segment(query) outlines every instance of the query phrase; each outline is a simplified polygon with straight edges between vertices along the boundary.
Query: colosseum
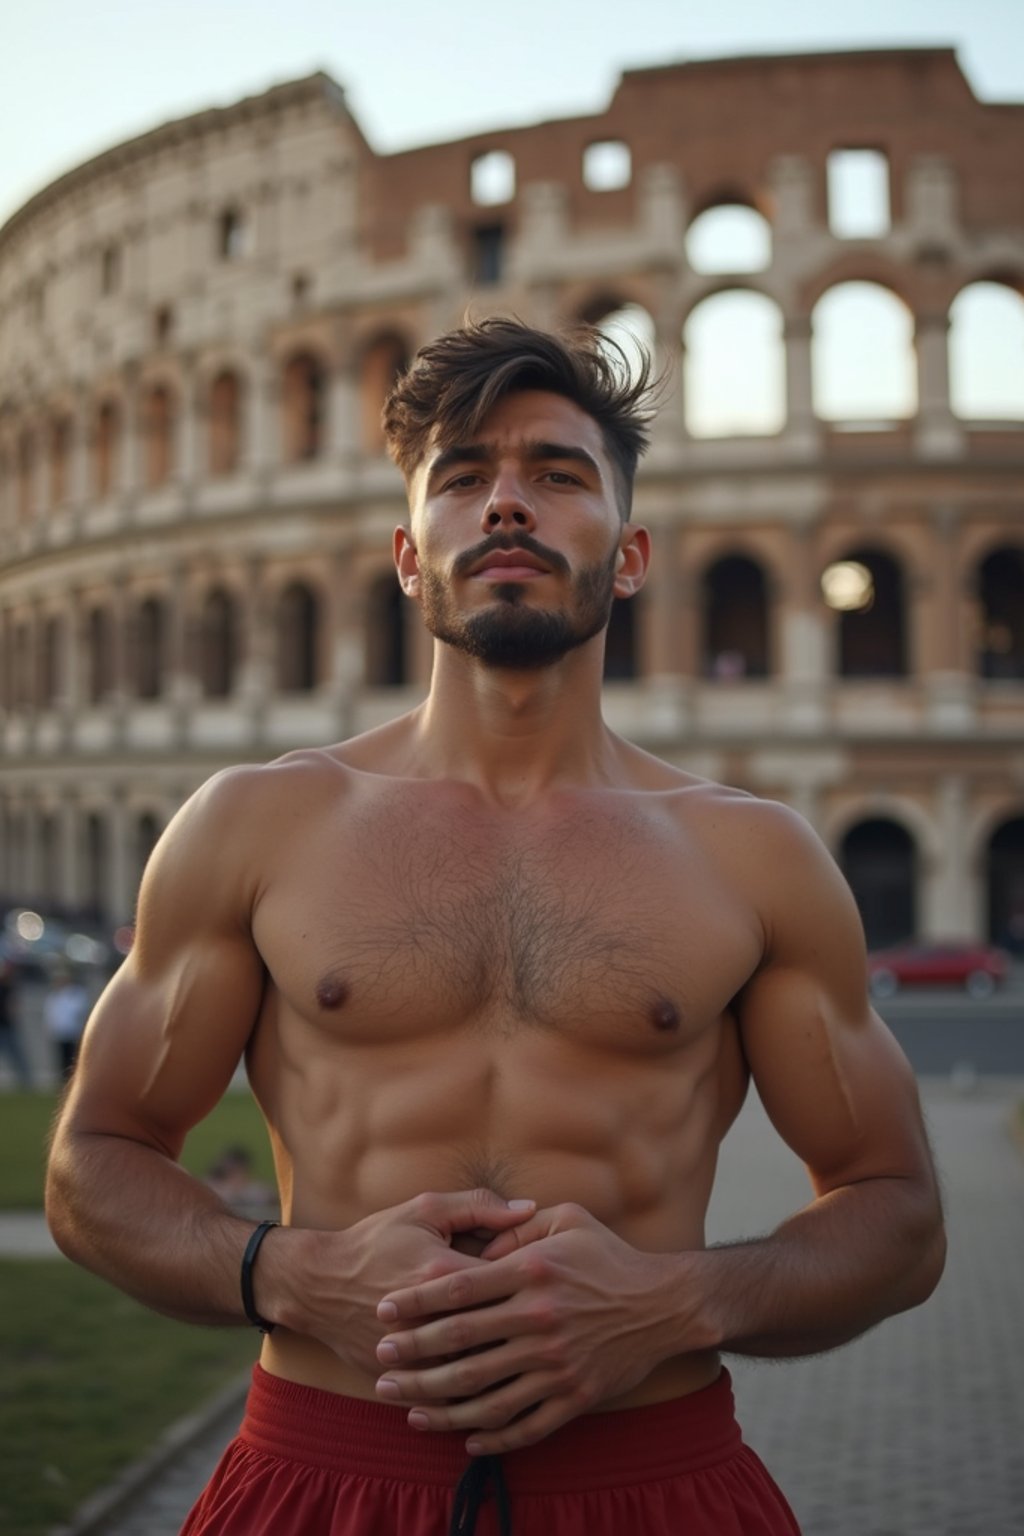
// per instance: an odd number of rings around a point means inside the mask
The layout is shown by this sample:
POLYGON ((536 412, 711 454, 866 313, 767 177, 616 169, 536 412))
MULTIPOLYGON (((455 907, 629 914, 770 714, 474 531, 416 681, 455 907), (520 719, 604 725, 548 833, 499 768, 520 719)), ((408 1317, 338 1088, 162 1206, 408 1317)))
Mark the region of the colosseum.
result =
POLYGON ((854 886, 873 946, 907 935, 988 937, 1024 948, 1024 105, 980 103, 950 49, 907 49, 687 63, 625 72, 605 111, 380 156, 366 141, 337 83, 322 73, 157 128, 75 168, 39 192, 0 228, 0 888, 6 900, 113 924, 130 920, 140 871, 161 829, 190 791, 219 767, 350 736, 412 706, 428 683, 430 644, 394 579, 389 542, 405 511, 400 478, 382 451, 379 407, 392 379, 422 343, 470 313, 511 312, 546 326, 581 318, 648 341, 671 383, 638 484, 634 517, 653 529, 657 559, 643 595, 613 612, 606 663, 606 714, 611 725, 675 764, 793 804, 816 826, 854 886))

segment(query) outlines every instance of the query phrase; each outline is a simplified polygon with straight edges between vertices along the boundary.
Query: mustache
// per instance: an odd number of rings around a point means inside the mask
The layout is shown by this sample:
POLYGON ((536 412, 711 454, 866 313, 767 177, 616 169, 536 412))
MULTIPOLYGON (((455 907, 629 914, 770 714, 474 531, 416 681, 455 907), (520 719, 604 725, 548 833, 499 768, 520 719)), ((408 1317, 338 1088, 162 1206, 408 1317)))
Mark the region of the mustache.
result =
POLYGON ((530 553, 543 562, 555 573, 567 576, 569 572, 568 561, 559 553, 548 548, 528 534, 502 535, 491 536, 459 555, 454 562, 453 573, 456 577, 466 575, 476 563, 495 551, 509 552, 522 550, 530 553))

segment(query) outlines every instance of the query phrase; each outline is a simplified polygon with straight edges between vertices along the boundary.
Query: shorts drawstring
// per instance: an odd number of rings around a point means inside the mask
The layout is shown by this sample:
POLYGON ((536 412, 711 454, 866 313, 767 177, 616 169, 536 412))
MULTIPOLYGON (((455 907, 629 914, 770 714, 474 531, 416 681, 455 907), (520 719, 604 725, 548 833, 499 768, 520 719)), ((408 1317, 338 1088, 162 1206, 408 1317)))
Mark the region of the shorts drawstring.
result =
POLYGON ((491 1491, 492 1482, 497 1505, 500 1536, 512 1536, 511 1516, 508 1492, 500 1456, 486 1455, 471 1459, 455 1490, 448 1536, 471 1536, 475 1531, 478 1512, 491 1491))

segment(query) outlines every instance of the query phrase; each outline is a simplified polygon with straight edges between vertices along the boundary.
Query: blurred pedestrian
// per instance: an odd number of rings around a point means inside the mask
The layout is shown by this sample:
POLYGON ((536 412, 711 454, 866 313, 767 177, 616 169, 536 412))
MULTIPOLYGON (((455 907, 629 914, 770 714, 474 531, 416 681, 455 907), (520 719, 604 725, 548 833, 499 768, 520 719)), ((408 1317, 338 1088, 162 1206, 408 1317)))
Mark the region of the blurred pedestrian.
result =
POLYGON ((0 1054, 7 1057, 18 1086, 24 1089, 31 1088, 31 1076, 25 1050, 20 1037, 16 1012, 16 970, 8 959, 0 957, 0 1054))
POLYGON ((73 1070, 89 1010, 89 999, 86 989, 69 968, 63 967, 55 972, 43 1004, 43 1019, 47 1033, 57 1046, 59 1071, 63 1082, 68 1081, 73 1070))

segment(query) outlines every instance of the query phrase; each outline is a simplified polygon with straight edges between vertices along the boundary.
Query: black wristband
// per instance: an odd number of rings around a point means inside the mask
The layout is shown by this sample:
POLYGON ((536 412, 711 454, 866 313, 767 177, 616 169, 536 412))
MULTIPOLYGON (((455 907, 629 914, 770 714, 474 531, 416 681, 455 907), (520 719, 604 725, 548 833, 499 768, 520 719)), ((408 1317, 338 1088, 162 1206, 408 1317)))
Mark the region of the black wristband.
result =
POLYGON ((252 1275, 255 1259, 262 1240, 270 1229, 280 1225, 277 1221, 265 1220, 254 1229, 250 1236, 243 1255, 240 1275, 242 1304, 247 1320, 265 1334, 273 1332, 275 1324, 264 1319, 256 1309, 253 1291, 252 1275))

